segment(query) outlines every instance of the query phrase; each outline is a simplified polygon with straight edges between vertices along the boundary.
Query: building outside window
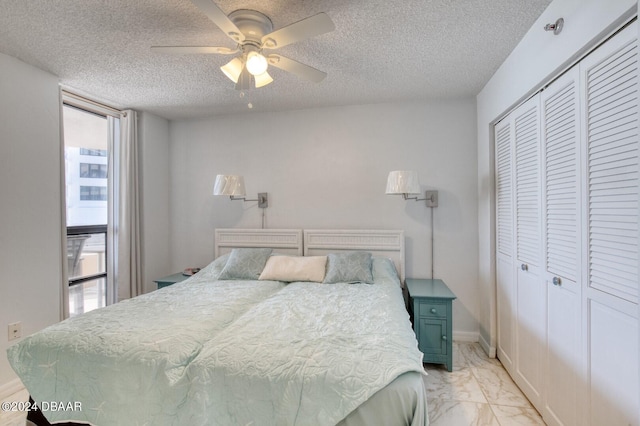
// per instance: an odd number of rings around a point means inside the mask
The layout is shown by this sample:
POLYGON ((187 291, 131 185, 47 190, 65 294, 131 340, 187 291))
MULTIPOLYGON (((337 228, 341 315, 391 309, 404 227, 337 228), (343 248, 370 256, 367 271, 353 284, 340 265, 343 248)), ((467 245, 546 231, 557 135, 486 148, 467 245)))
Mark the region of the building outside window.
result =
MULTIPOLYGON (((66 145, 65 151, 67 222, 67 226, 107 225, 107 198, 108 176, 108 157, 89 154, 87 152, 95 152, 99 150, 84 149, 79 147, 66 145)), ((66 127, 65 132, 71 132, 73 128, 66 127)), ((87 118, 94 120, 94 116, 87 114, 87 118)))

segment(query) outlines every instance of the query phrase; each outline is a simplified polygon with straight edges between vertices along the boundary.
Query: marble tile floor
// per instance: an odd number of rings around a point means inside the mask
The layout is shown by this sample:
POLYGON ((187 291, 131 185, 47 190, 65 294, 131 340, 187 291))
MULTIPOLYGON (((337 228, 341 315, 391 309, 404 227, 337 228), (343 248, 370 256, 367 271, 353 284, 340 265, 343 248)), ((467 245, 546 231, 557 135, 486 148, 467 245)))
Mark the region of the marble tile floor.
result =
POLYGON ((478 343, 454 342, 454 362, 453 371, 449 372, 441 365, 424 364, 428 375, 424 378, 427 390, 430 426, 514 426, 545 425, 541 417, 513 381, 497 359, 489 359, 478 343))
MULTIPOLYGON (((0 426, 25 426, 26 422, 26 412, 22 411, 8 411, 0 410, 0 426)), ((3 400, 2 402, 6 401, 17 402, 22 401, 27 402, 29 399, 29 395, 26 389, 20 391, 15 393, 9 397, 3 400)))
MULTIPOLYGON (((424 378, 428 394, 430 426, 515 426, 544 425, 543 420, 512 380, 497 359, 489 359, 477 343, 454 342, 454 372, 447 372, 444 366, 424 364, 428 375, 424 378)), ((0 412, 0 426, 24 426, 26 417, 24 412, 0 412)), ((28 394, 25 389, 6 399, 10 401, 28 401, 28 394)))

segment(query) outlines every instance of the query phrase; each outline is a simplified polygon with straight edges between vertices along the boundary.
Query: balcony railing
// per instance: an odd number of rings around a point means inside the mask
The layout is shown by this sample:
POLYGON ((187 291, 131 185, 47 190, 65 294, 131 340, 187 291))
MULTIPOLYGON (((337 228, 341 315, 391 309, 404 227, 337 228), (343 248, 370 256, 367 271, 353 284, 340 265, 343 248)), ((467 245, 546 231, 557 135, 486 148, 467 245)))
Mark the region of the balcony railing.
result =
POLYGON ((67 253, 69 284, 69 315, 74 316, 106 305, 107 295, 107 225, 97 225, 95 226, 85 226, 67 227, 67 253))

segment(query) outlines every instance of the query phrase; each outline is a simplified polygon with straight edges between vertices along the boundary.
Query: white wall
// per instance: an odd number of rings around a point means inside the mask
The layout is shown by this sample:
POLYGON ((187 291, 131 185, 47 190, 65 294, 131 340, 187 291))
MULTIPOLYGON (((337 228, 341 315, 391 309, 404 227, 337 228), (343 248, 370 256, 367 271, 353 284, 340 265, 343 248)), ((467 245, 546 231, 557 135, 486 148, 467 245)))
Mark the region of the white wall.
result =
POLYGON ((169 227, 170 223, 169 194, 170 171, 169 148, 169 121, 146 112, 138 113, 139 121, 139 138, 141 203, 142 265, 142 276, 145 293, 156 289, 156 285, 153 280, 173 273, 169 259, 169 227))
POLYGON ((407 238, 407 277, 430 277, 429 226, 430 210, 421 202, 404 202, 401 197, 384 195, 387 175, 390 170, 413 169, 418 171, 424 189, 439 189, 439 207, 434 209, 435 227, 435 275, 446 282, 459 297, 454 306, 454 327, 459 337, 477 337, 478 294, 477 283, 477 223, 475 102, 471 98, 466 100, 339 107, 274 113, 253 113, 200 120, 171 122, 171 255, 173 270, 178 271, 191 266, 203 266, 211 260, 213 253, 213 230, 218 227, 261 227, 260 212, 255 203, 245 203, 211 195, 216 174, 241 174, 245 176, 248 198, 255 198, 258 192, 268 192, 270 205, 266 212, 267 228, 372 228, 405 229, 407 238))
POLYGON ((512 107, 537 89, 582 54, 627 17, 632 15, 637 6, 637 0, 556 0, 551 3, 477 97, 478 153, 478 201, 479 261, 480 327, 481 341, 487 351, 494 354, 496 345, 495 304, 495 273, 493 173, 492 123, 512 107), (563 31, 558 35, 542 30, 545 24, 554 22, 561 16, 565 22, 563 31))
POLYGON ((61 290, 62 237, 61 222, 60 114, 58 81, 56 77, 0 53, 0 198, 0 268, 2 275, 0 282, 0 395, 10 392, 16 377, 6 359, 6 350, 9 346, 7 329, 8 323, 21 321, 23 337, 60 320, 61 290))

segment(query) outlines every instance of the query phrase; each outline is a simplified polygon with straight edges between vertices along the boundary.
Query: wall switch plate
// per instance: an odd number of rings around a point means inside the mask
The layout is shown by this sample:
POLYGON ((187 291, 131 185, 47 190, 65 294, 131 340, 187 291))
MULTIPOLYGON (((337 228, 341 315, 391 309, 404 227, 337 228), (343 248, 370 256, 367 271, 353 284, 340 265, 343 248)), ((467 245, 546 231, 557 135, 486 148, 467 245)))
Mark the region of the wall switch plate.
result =
POLYGON ((22 337, 21 322, 16 322, 8 325, 8 340, 11 341, 22 337))

